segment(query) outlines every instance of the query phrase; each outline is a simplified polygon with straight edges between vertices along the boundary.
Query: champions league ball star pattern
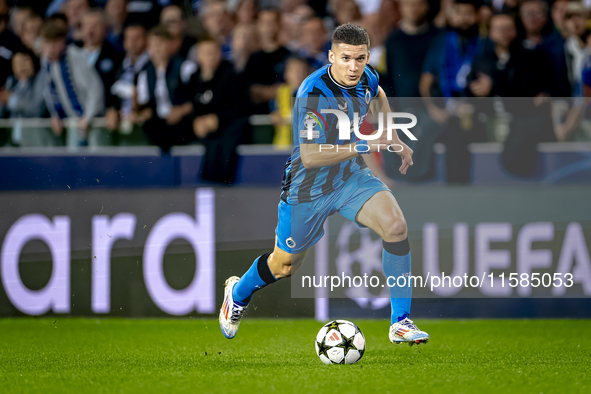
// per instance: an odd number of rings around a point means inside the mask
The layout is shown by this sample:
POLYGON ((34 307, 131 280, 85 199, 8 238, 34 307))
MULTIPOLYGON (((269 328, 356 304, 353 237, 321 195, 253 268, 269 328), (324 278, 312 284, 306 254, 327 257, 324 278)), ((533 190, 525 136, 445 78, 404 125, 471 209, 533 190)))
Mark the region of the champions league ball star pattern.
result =
POLYGON ((365 339, 363 334, 355 324, 346 320, 334 320, 324 325, 318 333, 315 342, 316 353, 324 364, 353 364, 359 361, 363 356, 365 349, 365 339))

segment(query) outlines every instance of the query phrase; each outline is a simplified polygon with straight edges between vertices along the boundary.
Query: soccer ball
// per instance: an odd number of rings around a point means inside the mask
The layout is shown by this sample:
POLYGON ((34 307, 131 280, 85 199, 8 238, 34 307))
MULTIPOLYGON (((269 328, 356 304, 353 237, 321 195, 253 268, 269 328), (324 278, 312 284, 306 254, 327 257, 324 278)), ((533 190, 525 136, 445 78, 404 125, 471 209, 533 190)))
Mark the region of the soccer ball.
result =
POLYGON ((359 361, 363 356, 365 349, 365 339, 363 334, 355 324, 346 320, 334 320, 324 325, 318 333, 315 342, 316 353, 324 364, 353 364, 359 361))

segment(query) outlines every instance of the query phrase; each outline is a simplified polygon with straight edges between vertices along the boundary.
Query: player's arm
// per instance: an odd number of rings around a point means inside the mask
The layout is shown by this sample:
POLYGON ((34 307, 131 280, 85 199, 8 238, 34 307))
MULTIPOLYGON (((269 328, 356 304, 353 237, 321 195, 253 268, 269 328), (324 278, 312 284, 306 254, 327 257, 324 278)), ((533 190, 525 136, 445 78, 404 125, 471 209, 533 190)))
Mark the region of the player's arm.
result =
POLYGON ((356 143, 353 143, 341 145, 336 145, 312 143, 310 144, 300 144, 300 151, 302 163, 306 169, 328 166, 350 160, 358 156, 359 154, 355 149, 356 143))
MULTIPOLYGON (((378 93, 376 97, 378 100, 372 101, 372 105, 370 109, 373 116, 377 118, 381 112, 382 113, 386 114, 390 112, 390 108, 388 100, 384 90, 381 86, 378 86, 378 93)), ((397 133, 393 133, 393 139, 389 142, 392 144, 396 144, 400 143, 400 140, 397 133)))
MULTIPOLYGON (((388 142, 386 133, 384 130, 381 137, 376 141, 390 145, 396 145, 396 152, 402 159, 402 164, 399 170, 403 175, 406 174, 407 170, 413 163, 412 159, 413 151, 405 143, 400 140, 396 130, 392 135, 392 140, 388 142), (400 146, 402 146, 402 150, 399 151, 400 146)), ((386 114, 390 112, 390 107, 385 93, 382 87, 378 87, 377 101, 376 105, 373 105, 371 109, 372 113, 375 117, 378 117, 380 113, 386 114)))

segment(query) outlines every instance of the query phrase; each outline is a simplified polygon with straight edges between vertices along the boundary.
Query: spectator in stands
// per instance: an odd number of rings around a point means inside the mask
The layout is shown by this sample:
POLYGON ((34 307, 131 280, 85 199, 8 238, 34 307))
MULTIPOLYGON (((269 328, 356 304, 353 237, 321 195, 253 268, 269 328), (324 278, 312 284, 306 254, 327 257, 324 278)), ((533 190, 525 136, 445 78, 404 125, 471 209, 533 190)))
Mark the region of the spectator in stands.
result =
MULTIPOLYGON (((6 105, 12 119, 25 118, 36 118, 41 117, 47 112, 43 95, 44 88, 43 77, 39 74, 36 75, 33 59, 28 52, 16 52, 12 58, 12 68, 13 74, 8 80, 6 84, 6 90, 0 93, 0 104, 6 105)), ((17 121, 12 131, 12 142, 17 145, 29 147, 30 146, 38 146, 55 145, 56 142, 53 135, 50 130, 42 129, 28 128, 24 131, 17 121)))
POLYGON ((9 16, 8 11, 4 12, 0 12, 0 87, 4 86, 6 79, 11 73, 11 61, 13 53, 26 50, 18 36, 15 35, 9 28, 9 16))
MULTIPOLYGON (((383 0, 380 6, 379 14, 380 16, 380 23, 388 34, 392 32, 397 28, 400 18, 399 4, 398 0, 383 0)), ((430 1, 429 4, 433 4, 430 1)))
POLYGON ((107 25, 107 35, 106 39, 118 52, 123 53, 124 49, 123 43, 124 37, 124 26, 127 16, 126 0, 109 0, 106 5, 105 10, 105 14, 107 25))
POLYGON ((318 69, 329 63, 328 60, 328 51, 330 42, 327 38, 327 32, 322 19, 318 17, 312 17, 303 24, 302 28, 300 56, 309 58, 314 69, 318 69))
POLYGON ((65 13, 55 13, 50 16, 50 17, 46 18, 46 22, 51 22, 60 26, 67 30, 69 29, 68 19, 65 13))
MULTIPOLYGON (((70 145, 75 145, 79 141, 86 142, 90 125, 94 117, 104 112, 104 95, 103 84, 95 68, 88 63, 87 57, 82 49, 72 45, 66 47, 66 42, 68 31, 60 24, 52 21, 45 23, 42 28, 43 46, 43 66, 42 70, 46 84, 45 100, 52 117, 52 130, 57 135, 61 135, 63 131, 63 118, 78 118, 77 125, 78 134, 72 133, 68 136, 70 145)), ((88 140, 91 144, 95 144, 94 137, 88 140)))
POLYGON ((222 57, 227 60, 232 60, 231 41, 233 25, 230 15, 227 10, 225 2, 220 1, 218 2, 208 3, 202 7, 203 11, 202 16, 202 22, 209 36, 217 40, 222 49, 222 57))
POLYGON ((531 50, 540 49, 546 53, 551 60, 552 66, 555 72, 554 77, 557 81, 556 90, 552 95, 559 97, 570 97, 572 93, 568 79, 566 62, 564 44, 564 40, 559 33, 554 32, 551 24, 548 23, 548 4, 542 0, 524 0, 520 7, 519 14, 525 31, 525 35, 522 44, 526 49, 531 50))
POLYGON ((135 124, 133 109, 133 99, 135 91, 136 80, 139 74, 149 62, 149 58, 147 50, 147 33, 144 27, 140 24, 135 23, 127 26, 124 31, 124 46, 126 54, 121 66, 118 70, 116 80, 111 89, 111 93, 117 97, 115 104, 120 113, 107 112, 107 128, 114 130, 119 128, 121 136, 119 141, 145 141, 143 130, 135 124), (121 118, 121 124, 118 123, 121 118))
POLYGON ((426 58, 419 85, 420 92, 430 116, 441 128, 435 127, 427 131, 431 137, 435 133, 441 133, 440 137, 446 145, 446 173, 448 182, 457 183, 465 183, 470 181, 470 172, 471 156, 468 150, 468 143, 475 139, 475 135, 464 131, 460 128, 458 116, 451 118, 445 105, 451 105, 456 102, 449 98, 465 96, 466 80, 473 60, 483 45, 479 37, 478 12, 478 4, 473 0, 457 0, 451 9, 450 20, 451 29, 439 36, 432 43, 426 58), (445 98, 437 103, 431 98, 435 96, 441 96, 445 98))
POLYGON ((370 51, 371 55, 369 59, 369 63, 379 74, 381 79, 386 71, 385 46, 384 44, 389 32, 384 30, 384 26, 380 24, 380 15, 376 13, 372 14, 367 14, 363 16, 363 19, 354 22, 368 31, 367 32, 370 39, 370 51))
POLYGON ((589 14, 587 10, 582 3, 576 2, 569 2, 566 7, 564 22, 565 32, 567 37, 565 45, 566 59, 568 74, 571 90, 576 98, 572 101, 572 106, 555 129, 556 136, 559 141, 572 140, 588 140, 586 127, 579 127, 585 115, 585 101, 588 105, 588 99, 582 99, 586 96, 585 89, 585 84, 583 80, 583 74, 586 74, 585 64, 588 68, 590 50, 587 44, 591 31, 586 28, 586 20, 589 14))
POLYGON ((14 7, 11 14, 11 28, 14 34, 22 40, 24 29, 25 21, 29 18, 32 13, 32 9, 28 7, 14 7))
POLYGON ((259 13, 259 2, 256 0, 239 0, 236 8, 235 15, 236 13, 237 24, 244 23, 255 23, 259 13))
POLYGON ((395 97, 420 97, 419 86, 422 68, 429 49, 433 41, 440 32, 426 20, 429 9, 428 0, 400 0, 400 6, 401 20, 399 24, 399 29, 390 35, 386 42, 386 57, 388 81, 388 92, 395 97))
POLYGON ((196 42, 194 38, 186 35, 185 28, 185 22, 180 6, 172 5, 164 8, 161 13, 160 18, 161 24, 167 26, 172 37, 171 46, 171 51, 185 60, 187 58, 190 50, 196 42))
POLYGON ((249 60, 245 70, 243 78, 248 87, 251 101, 256 107, 252 109, 256 113, 269 113, 269 103, 274 99, 278 84, 283 82, 284 63, 290 52, 280 44, 278 40, 281 27, 281 16, 278 10, 270 9, 260 11, 257 23, 257 30, 261 46, 261 50, 253 53, 249 60))
POLYGON ((453 6, 450 22, 452 28, 433 42, 426 57, 420 84, 420 90, 432 118, 440 123, 444 123, 448 117, 447 111, 434 105, 430 98, 433 89, 438 90, 443 97, 455 97, 463 95, 466 85, 466 78, 470 69, 470 65, 475 56, 482 47, 478 33, 477 3, 473 0, 457 0, 453 6))
POLYGON ((587 33, 585 24, 588 14, 587 10, 581 2, 569 2, 566 9, 564 23, 567 36, 565 44, 565 49, 568 78, 570 83, 571 91, 574 95, 580 87, 580 83, 582 72, 582 63, 587 53, 586 46, 586 39, 587 33))
POLYGON ((31 13, 29 17, 25 21, 23 30, 22 41, 25 46, 37 56, 40 56, 41 52, 42 40, 40 36, 41 28, 43 24, 43 20, 40 15, 35 13, 31 13))
POLYGON ((334 1, 331 1, 331 8, 332 8, 336 26, 347 23, 358 21, 362 19, 361 11, 355 0, 338 0, 334 1))
POLYGON ((102 81, 105 94, 105 108, 107 113, 107 117, 113 117, 116 112, 116 98, 111 92, 111 88, 115 80, 116 74, 123 61, 123 55, 116 50, 105 38, 106 27, 104 19, 104 14, 102 10, 97 8, 86 11, 82 18, 83 48, 88 64, 95 68, 102 81))
POLYGON ((12 117, 41 117, 45 112, 45 107, 43 95, 43 89, 44 87, 42 79, 37 77, 32 56, 27 52, 16 52, 12 58, 12 74, 8 79, 4 90, 0 98, 0 102, 7 105, 12 117))
POLYGON ((279 85, 277 89, 276 98, 273 103, 272 110, 272 114, 273 122, 276 127, 273 142, 275 146, 288 147, 293 143, 291 130, 292 126, 292 118, 293 100, 301 84, 310 73, 311 70, 307 60, 296 56, 290 56, 285 63, 285 83, 279 85))
POLYGON ((199 43, 197 54, 200 69, 192 76, 191 91, 195 93, 194 99, 195 115, 193 126, 194 133, 205 146, 206 151, 201 170, 201 178, 208 181, 229 184, 235 181, 238 158, 236 148, 244 139, 249 128, 247 112, 246 95, 241 82, 234 72, 232 65, 222 59, 220 46, 218 40, 208 39, 199 43))
POLYGON ((549 58, 542 50, 525 50, 517 41, 517 32, 514 18, 508 14, 500 14, 492 16, 490 38, 494 45, 486 48, 473 60, 471 72, 468 77, 468 91, 476 97, 490 97, 494 96, 507 97, 526 97, 549 96, 553 89, 552 83, 553 77, 553 71, 551 67, 542 67, 538 65, 549 64, 549 58))
POLYGON ((485 0, 482 3, 482 4, 478 10, 479 28, 479 33, 481 37, 487 37, 489 34, 490 26, 490 22, 492 15, 492 5, 489 1, 485 0))
POLYGON ((79 46, 83 46, 82 18, 86 11, 90 8, 89 5, 88 0, 67 0, 64 7, 68 22, 69 26, 69 33, 67 43, 74 43, 79 46))
POLYGON ((129 0, 127 3, 127 12, 128 14, 127 23, 141 23, 148 29, 150 29, 156 25, 157 25, 160 19, 160 15, 162 8, 161 4, 167 5, 171 2, 168 0, 129 0))
POLYGON ((168 152, 173 145, 184 145, 196 139, 191 128, 192 120, 190 116, 193 110, 187 82, 182 79, 181 72, 183 60, 179 57, 171 55, 170 49, 172 38, 166 26, 159 25, 151 30, 148 40, 148 48, 150 60, 143 71, 138 75, 138 95, 137 102, 139 106, 137 120, 143 124, 143 128, 147 136, 152 143, 159 146, 164 152, 168 152))
POLYGON ((568 5, 570 2, 570 0, 555 0, 552 6, 551 16, 554 26, 554 30, 558 33, 563 37, 567 37, 567 33, 565 23, 565 16, 568 5))
MULTIPOLYGON (((409 179, 419 179, 427 175, 430 169, 433 155, 433 147, 439 136, 437 129, 434 125, 430 125, 423 103, 420 97, 419 86, 422 68, 429 49, 433 43, 442 32, 427 21, 429 6, 427 0, 401 0, 399 9, 401 17, 398 30, 391 34, 386 43, 386 60, 387 68, 386 89, 391 97, 397 97, 396 101, 402 111, 412 113, 422 120, 419 128, 412 132, 419 136, 417 141, 405 140, 408 146, 414 150, 413 158, 414 164, 404 176, 409 179)), ((400 166, 402 160, 396 153, 382 153, 386 174, 392 179, 403 179, 397 170, 400 166)))
POLYGON ((259 42, 255 24, 249 23, 240 23, 233 29, 232 48, 233 63, 235 72, 241 74, 243 73, 251 55, 259 49, 259 42))
POLYGON ((305 22, 314 16, 314 10, 309 6, 305 4, 300 4, 291 11, 286 11, 282 8, 281 24, 282 28, 279 35, 279 42, 291 51, 293 52, 301 49, 302 44, 301 39, 303 31, 303 26, 305 22))
POLYGON ((517 33, 514 19, 511 15, 501 14, 492 17, 490 37, 494 45, 476 58, 473 64, 471 73, 468 78, 470 92, 479 97, 496 95, 502 97, 506 108, 510 108, 514 118, 501 158, 502 164, 507 171, 520 176, 530 176, 534 171, 537 156, 536 143, 555 141, 550 114, 550 104, 545 99, 554 90, 552 86, 553 76, 552 69, 539 66, 550 63, 546 54, 540 50, 526 50, 516 41, 517 33))

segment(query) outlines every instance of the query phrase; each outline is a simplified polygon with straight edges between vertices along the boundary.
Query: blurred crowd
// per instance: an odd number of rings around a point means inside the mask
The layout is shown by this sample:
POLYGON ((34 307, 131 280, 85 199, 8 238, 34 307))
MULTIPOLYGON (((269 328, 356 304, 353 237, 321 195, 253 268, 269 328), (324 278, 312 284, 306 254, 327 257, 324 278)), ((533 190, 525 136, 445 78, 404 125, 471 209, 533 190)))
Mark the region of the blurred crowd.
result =
MULTIPOLYGON (((588 22, 591 1, 499 0, 149 0, 0 0, 0 116, 7 119, 51 118, 51 128, 21 128, 16 122, 4 143, 12 146, 99 145, 158 145, 166 153, 172 146, 199 143, 206 147, 201 177, 214 182, 233 183, 237 160, 236 145, 262 143, 286 146, 291 143, 290 117, 291 101, 305 76, 328 63, 331 30, 342 23, 353 22, 365 27, 371 39, 370 62, 380 75, 380 83, 396 108, 414 113, 419 118, 418 141, 408 141, 415 151, 415 164, 406 178, 422 180, 432 172, 434 143, 443 142, 447 150, 446 167, 448 182, 468 182, 470 167, 470 142, 504 141, 503 166, 515 175, 528 176, 534 172, 537 142, 588 140, 591 128, 587 119, 587 96, 591 96, 591 26, 588 22), (253 125, 252 115, 270 115, 270 125, 253 125), (511 112, 511 127, 501 127, 503 115, 511 112), (68 127, 66 118, 76 119, 75 127, 68 127), (104 123, 98 126, 95 119, 104 117, 104 123)), ((396 178, 397 155, 383 155, 387 176, 396 178)))

